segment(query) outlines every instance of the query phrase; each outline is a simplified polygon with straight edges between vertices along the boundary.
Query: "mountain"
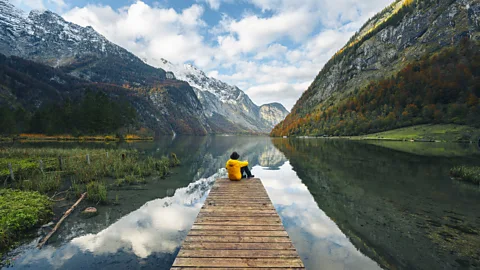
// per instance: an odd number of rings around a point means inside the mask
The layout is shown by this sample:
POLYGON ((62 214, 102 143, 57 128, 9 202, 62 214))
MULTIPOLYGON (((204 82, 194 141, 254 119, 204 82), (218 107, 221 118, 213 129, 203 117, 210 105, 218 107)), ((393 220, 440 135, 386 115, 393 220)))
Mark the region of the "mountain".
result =
MULTIPOLYGON (((78 91, 82 92, 88 88, 93 88, 103 91, 113 88, 122 88, 122 93, 136 110, 138 115, 136 128, 146 128, 157 135, 177 133, 182 134, 195 134, 202 135, 214 132, 203 112, 203 108, 194 91, 187 83, 181 81, 168 79, 166 71, 148 65, 131 53, 109 41, 90 27, 83 27, 67 22, 60 16, 49 11, 32 11, 28 15, 17 9, 8 1, 0 0, 0 52, 8 57, 13 56, 19 57, 55 68, 54 73, 77 78, 75 85, 84 84, 78 91)), ((2 87, 5 92, 16 93, 17 106, 34 103, 35 107, 28 106, 31 113, 45 104, 52 102, 51 96, 45 96, 39 92, 34 95, 35 101, 23 101, 21 97, 32 98, 17 91, 19 84, 12 84, 5 82, 0 82, 4 85, 9 84, 9 89, 2 87)), ((66 81, 73 81, 72 78, 58 80, 57 76, 42 78, 36 78, 36 80, 57 80, 57 84, 51 87, 56 91, 60 91, 71 84, 61 85, 66 81)), ((65 100, 73 94, 70 88, 59 100, 65 100)), ((22 71, 27 76, 35 76, 28 68, 22 71)), ((40 68, 30 63, 23 67, 40 68)), ((18 65, 8 65, 8 69, 18 68, 18 65)), ((21 61, 15 58, 9 58, 8 62, 21 61)), ((112 97, 117 93, 106 93, 112 97)), ((11 79, 7 75, 6 80, 11 79)))
POLYGON ((188 82, 193 88, 198 98, 203 105, 207 118, 213 123, 230 122, 234 124, 229 127, 241 131, 260 132, 265 133, 270 132, 273 127, 286 117, 288 112, 280 103, 266 104, 259 107, 241 90, 237 87, 208 76, 202 71, 190 64, 176 65, 164 59, 161 59, 159 68, 172 72, 177 79, 188 82))
POLYGON ((397 0, 367 22, 350 40, 323 68, 310 86, 304 93, 285 120, 275 127, 271 134, 275 136, 296 135, 357 135, 425 123, 453 123, 480 126, 479 83, 480 2, 473 0, 397 0))
MULTIPOLYGON (((0 0, 0 52, 8 57, 15 56, 53 67, 61 71, 63 75, 69 75, 88 82, 119 86, 131 91, 130 96, 143 96, 145 102, 131 101, 132 106, 136 109, 139 122, 137 127, 144 127, 158 135, 175 133, 188 134, 258 132, 265 133, 270 132, 274 125, 281 121, 288 114, 283 106, 268 110, 268 103, 261 108, 254 104, 246 94, 236 87, 206 76, 203 72, 190 65, 182 67, 175 66, 164 59, 162 67, 157 68, 149 65, 131 53, 109 41, 90 27, 82 27, 64 20, 61 16, 49 11, 32 11, 28 15, 19 10, 6 0, 0 0), (175 75, 164 70, 175 71, 175 75), (176 74, 179 80, 174 79, 176 74)), ((46 96, 35 94, 37 109, 46 102, 52 102, 46 96)), ((100 87, 102 91, 109 87, 100 87)))

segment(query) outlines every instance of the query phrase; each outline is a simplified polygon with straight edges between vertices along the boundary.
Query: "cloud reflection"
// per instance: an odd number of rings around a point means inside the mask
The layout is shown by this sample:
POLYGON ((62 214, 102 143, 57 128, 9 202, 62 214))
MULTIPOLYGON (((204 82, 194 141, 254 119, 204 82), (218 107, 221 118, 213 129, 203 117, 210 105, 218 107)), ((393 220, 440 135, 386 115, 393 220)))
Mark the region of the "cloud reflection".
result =
POLYGON ((184 235, 176 232, 183 232, 187 233, 194 221, 203 203, 207 192, 215 180, 219 176, 216 174, 209 178, 196 181, 185 188, 177 189, 174 196, 155 200, 148 202, 137 210, 125 216, 104 230, 96 234, 90 234, 72 239, 72 244, 77 245, 83 251, 88 251, 96 254, 109 253, 113 253, 123 248, 131 249, 134 254, 141 258, 145 258, 155 252, 160 252, 173 253, 180 244, 184 235))
POLYGON ((378 264, 358 251, 338 227, 318 206, 308 189, 297 175, 288 161, 281 165, 278 169, 281 173, 274 171, 267 167, 262 167, 258 166, 253 169, 253 173, 261 179, 282 220, 287 231, 306 266, 309 269, 381 269, 378 264))
POLYGON ((73 257, 80 254, 97 256, 114 254, 120 251, 126 251, 135 254, 139 259, 144 259, 155 253, 174 253, 191 227, 208 193, 216 178, 225 177, 225 170, 221 169, 211 177, 201 179, 183 188, 177 189, 172 197, 153 200, 148 202, 138 209, 123 217, 105 229, 96 234, 89 234, 75 238, 58 249, 52 246, 48 246, 41 250, 36 250, 32 242, 29 252, 24 252, 23 256, 16 261, 14 268, 29 268, 37 263, 41 262, 41 268, 68 268, 65 263, 74 263, 73 257), (45 262, 50 267, 44 266, 45 262))

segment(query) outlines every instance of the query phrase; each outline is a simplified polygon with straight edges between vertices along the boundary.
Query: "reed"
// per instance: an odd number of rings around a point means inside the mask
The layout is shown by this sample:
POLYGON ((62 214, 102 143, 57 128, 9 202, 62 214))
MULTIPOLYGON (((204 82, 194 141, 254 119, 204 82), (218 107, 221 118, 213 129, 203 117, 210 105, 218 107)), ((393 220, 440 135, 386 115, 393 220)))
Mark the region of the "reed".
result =
POLYGON ((480 184, 480 167, 476 166, 456 166, 450 170, 450 175, 463 181, 472 183, 476 184, 480 184))

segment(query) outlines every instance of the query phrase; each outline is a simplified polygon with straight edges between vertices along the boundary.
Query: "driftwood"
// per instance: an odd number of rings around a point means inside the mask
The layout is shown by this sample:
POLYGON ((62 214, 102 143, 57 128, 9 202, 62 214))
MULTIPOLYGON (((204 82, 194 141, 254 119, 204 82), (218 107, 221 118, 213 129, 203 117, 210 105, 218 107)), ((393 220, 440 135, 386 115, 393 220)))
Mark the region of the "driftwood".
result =
POLYGON ((60 226, 63 221, 72 213, 74 209, 83 199, 87 194, 86 192, 81 195, 81 196, 71 208, 66 211, 62 217, 57 223, 50 233, 36 246, 40 249, 41 249, 49 239, 57 230, 60 226))
POLYGON ((53 196, 49 198, 50 201, 57 202, 62 201, 66 199, 66 197, 56 200, 54 200, 55 197, 59 195, 70 191, 70 188, 66 190, 58 193, 56 191, 53 196))

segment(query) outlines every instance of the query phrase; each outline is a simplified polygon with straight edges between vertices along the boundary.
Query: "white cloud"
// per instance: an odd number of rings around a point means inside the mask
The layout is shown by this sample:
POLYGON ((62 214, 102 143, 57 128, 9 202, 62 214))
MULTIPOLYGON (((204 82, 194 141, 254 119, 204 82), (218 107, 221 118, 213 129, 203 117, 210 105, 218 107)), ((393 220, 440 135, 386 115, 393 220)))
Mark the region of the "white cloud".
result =
POLYGON ((288 48, 280 44, 276 43, 271 45, 270 45, 266 50, 260 51, 256 54, 255 59, 257 60, 261 60, 267 58, 282 58, 284 54, 288 51, 288 48))
POLYGON ((206 67, 211 61, 211 49, 204 45, 203 36, 199 34, 199 29, 205 27, 205 23, 201 18, 204 11, 202 7, 195 4, 179 12, 171 8, 152 7, 138 0, 135 4, 114 11, 110 6, 91 5, 81 8, 74 8, 63 15, 65 19, 83 26, 89 25, 115 43, 131 51, 140 57, 145 58, 153 65, 162 58, 168 59, 173 62, 181 62, 192 61, 200 67, 206 67))
POLYGON ((259 85, 251 87, 245 91, 252 99, 256 100, 259 104, 263 104, 275 102, 280 101, 277 99, 281 98, 282 104, 289 110, 291 109, 301 94, 306 90, 310 83, 308 80, 307 82, 295 84, 287 83, 284 82, 259 85))
POLYGON ((44 6, 43 0, 11 0, 12 4, 19 7, 31 9, 45 9, 45 4, 44 6))
MULTIPOLYGON (((351 0, 339 0, 333 1, 319 0, 246 0, 240 4, 250 3, 265 12, 256 14, 247 7, 240 18, 227 13, 221 13, 222 19, 215 25, 207 25, 203 19, 204 13, 204 6, 218 11, 224 2, 234 2, 230 0, 197 0, 197 4, 180 11, 157 5, 150 6, 140 1, 116 10, 108 6, 88 5, 82 8, 74 8, 63 15, 66 19, 84 26, 90 25, 110 40, 124 47, 155 66, 161 57, 176 63, 192 62, 211 76, 246 89, 254 102, 258 104, 275 101, 282 102, 289 109, 307 88, 324 65, 336 51, 340 49, 351 36, 366 20, 392 2, 392 0, 373 0, 369 1, 351 0)), ((45 0, 60 2, 64 0, 45 0)))
POLYGON ((65 0, 10 0, 14 5, 26 11, 29 11, 33 9, 40 9, 38 10, 50 9, 61 12, 61 11, 67 7, 67 4, 63 1, 65 0))

